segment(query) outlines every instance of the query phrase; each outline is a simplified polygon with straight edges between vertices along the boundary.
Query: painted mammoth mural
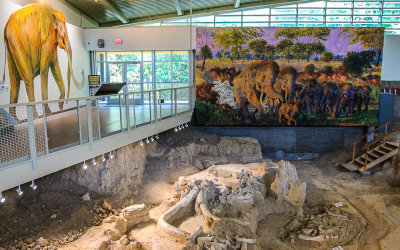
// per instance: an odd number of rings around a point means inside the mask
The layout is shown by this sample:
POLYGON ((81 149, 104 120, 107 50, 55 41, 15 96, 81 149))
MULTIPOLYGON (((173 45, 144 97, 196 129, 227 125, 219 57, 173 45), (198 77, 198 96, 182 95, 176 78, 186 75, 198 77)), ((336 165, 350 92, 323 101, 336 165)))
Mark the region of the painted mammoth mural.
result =
POLYGON ((303 87, 301 91, 299 93, 299 99, 304 101, 306 102, 307 112, 310 113, 316 114, 319 112, 320 102, 321 98, 323 94, 323 86, 314 79, 306 79, 304 80, 303 81, 303 87))
MULTIPOLYGON (((35 102, 34 89, 34 78, 40 74, 41 80, 42 100, 48 100, 48 74, 50 69, 60 92, 60 99, 65 99, 65 88, 58 60, 57 51, 58 46, 67 53, 68 59, 68 68, 67 72, 68 86, 68 91, 67 98, 69 97, 70 89, 70 82, 71 76, 75 86, 80 90, 84 84, 84 78, 79 84, 76 80, 72 68, 72 52, 65 21, 65 17, 60 10, 55 10, 47 4, 39 3, 35 3, 27 6, 11 14, 4 30, 4 37, 7 54, 10 82, 10 104, 17 103, 18 101, 21 79, 25 82, 26 91, 30 102, 35 102)), ((10 110, 10 114, 16 117, 15 108, 10 110)), ((51 114, 50 108, 46 105, 46 114, 51 114)), ((60 110, 64 109, 61 101, 59 105, 60 110)), ((34 109, 34 116, 37 117, 37 113, 34 109)), ((5 79, 5 75, 3 75, 3 82, 5 79)), ((82 69, 82 79, 84 74, 82 69)))
POLYGON ((264 94, 267 98, 273 100, 279 99, 277 100, 283 101, 284 99, 281 93, 275 91, 272 86, 274 85, 279 72, 279 65, 275 61, 269 60, 264 61, 256 61, 251 63, 245 67, 238 77, 235 78, 233 82, 234 94, 239 107, 240 116, 243 115, 247 123, 251 122, 249 119, 247 105, 249 103, 254 106, 257 110, 254 117, 259 120, 263 113, 263 107, 262 103, 264 94))

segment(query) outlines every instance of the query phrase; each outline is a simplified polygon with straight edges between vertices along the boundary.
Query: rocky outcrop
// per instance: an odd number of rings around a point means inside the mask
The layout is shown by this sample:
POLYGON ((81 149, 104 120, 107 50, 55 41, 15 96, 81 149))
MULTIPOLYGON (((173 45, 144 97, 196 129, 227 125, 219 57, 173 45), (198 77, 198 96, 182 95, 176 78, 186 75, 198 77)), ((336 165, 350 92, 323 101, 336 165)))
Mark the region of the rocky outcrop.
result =
MULTIPOLYGON (((63 178, 69 179, 98 193, 109 195, 116 195, 121 199, 123 199, 137 193, 139 186, 142 182, 143 174, 146 163, 146 152, 145 147, 140 146, 139 143, 134 143, 113 151, 113 158, 102 162, 99 157, 95 158, 97 163, 94 167, 90 161, 87 161, 88 168, 86 170, 82 170, 82 165, 80 164, 74 167, 67 169, 63 172, 63 178)), ((108 159, 107 155, 104 156, 108 159)))
POLYGON ((243 163, 258 162, 262 160, 262 156, 261 147, 257 140, 253 138, 241 137, 222 137, 217 144, 210 144, 193 142, 185 146, 170 149, 167 154, 168 164, 169 167, 174 168, 191 164, 200 170, 205 169, 215 164, 236 163, 243 163))

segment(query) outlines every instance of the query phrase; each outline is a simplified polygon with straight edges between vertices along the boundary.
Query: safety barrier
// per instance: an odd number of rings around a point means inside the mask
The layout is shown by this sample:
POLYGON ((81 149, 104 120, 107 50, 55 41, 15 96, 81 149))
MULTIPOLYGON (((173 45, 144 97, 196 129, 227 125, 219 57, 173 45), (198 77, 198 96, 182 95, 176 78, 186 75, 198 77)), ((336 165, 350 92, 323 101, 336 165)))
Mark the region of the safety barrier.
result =
POLYGON ((0 191, 7 189, 59 170, 134 142, 175 127, 190 120, 194 101, 194 86, 134 92, 113 95, 89 97, 8 105, 0 105, 0 191), (29 165, 33 176, 25 173, 29 165), (6 179, 16 173, 15 180, 6 179), (50 167, 53 162, 57 161, 57 167, 50 167), (75 152, 74 159, 67 159, 75 152), (18 170, 14 168, 22 168, 18 170))

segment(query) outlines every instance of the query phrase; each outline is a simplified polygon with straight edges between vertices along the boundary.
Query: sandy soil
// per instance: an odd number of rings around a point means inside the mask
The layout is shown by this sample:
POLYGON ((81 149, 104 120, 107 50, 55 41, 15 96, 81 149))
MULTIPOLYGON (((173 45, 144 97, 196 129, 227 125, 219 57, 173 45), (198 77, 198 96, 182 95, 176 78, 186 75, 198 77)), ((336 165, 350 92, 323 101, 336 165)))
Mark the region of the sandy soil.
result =
MULTIPOLYGON (((291 161, 297 168, 299 178, 307 182, 307 194, 304 208, 305 212, 341 201, 344 205, 342 209, 353 216, 359 223, 359 233, 342 246, 346 249, 399 249, 400 243, 400 188, 389 185, 388 180, 392 174, 389 166, 377 168, 371 176, 361 176, 355 173, 350 173, 338 165, 351 158, 351 149, 344 149, 307 161, 291 161)), ((97 213, 96 204, 101 204, 105 198, 91 193, 92 199, 88 202, 83 202, 80 198, 87 190, 83 187, 58 179, 53 176, 39 180, 40 191, 28 191, 28 187, 23 187, 26 191, 22 200, 7 193, 8 202, 0 206, 0 247, 8 249, 17 248, 21 241, 34 242, 41 237, 64 244, 75 239, 91 226, 98 224, 110 211, 97 213), (54 214, 58 214, 56 219, 49 219, 54 214)), ((173 197, 173 184, 180 176, 192 174, 199 171, 192 167, 177 170, 165 168, 163 164, 153 159, 148 161, 143 182, 139 196, 134 198, 134 204, 144 203, 151 209, 150 214, 152 221, 135 229, 130 233, 147 249, 179 249, 184 246, 156 232, 156 222, 159 216, 172 205, 165 201, 173 197)), ((315 244, 304 245, 293 243, 287 240, 287 225, 293 218, 283 215, 270 215, 259 223, 258 232, 260 246, 264 249, 329 249, 333 248, 315 244)), ((189 230, 200 222, 200 218, 196 217, 183 222, 180 227, 189 230)), ((112 207, 118 208, 118 204, 112 207)))

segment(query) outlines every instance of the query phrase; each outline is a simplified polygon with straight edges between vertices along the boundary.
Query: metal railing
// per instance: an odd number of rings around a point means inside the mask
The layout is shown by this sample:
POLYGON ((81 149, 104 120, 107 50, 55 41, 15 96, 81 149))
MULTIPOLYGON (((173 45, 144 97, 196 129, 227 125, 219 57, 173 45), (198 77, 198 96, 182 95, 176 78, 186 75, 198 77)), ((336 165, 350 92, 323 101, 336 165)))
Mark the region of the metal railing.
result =
POLYGON ((383 87, 382 89, 382 93, 392 93, 396 96, 400 96, 400 87, 383 87))
POLYGON ((0 169, 27 161, 32 161, 32 169, 35 169, 35 160, 39 157, 51 154, 64 149, 86 144, 90 147, 94 141, 116 134, 132 130, 147 125, 157 126, 157 122, 191 111, 193 106, 193 86, 175 88, 132 92, 112 95, 77 98, 49 101, 4 105, 0 105, 0 169), (54 114, 49 114, 51 109, 54 114))

